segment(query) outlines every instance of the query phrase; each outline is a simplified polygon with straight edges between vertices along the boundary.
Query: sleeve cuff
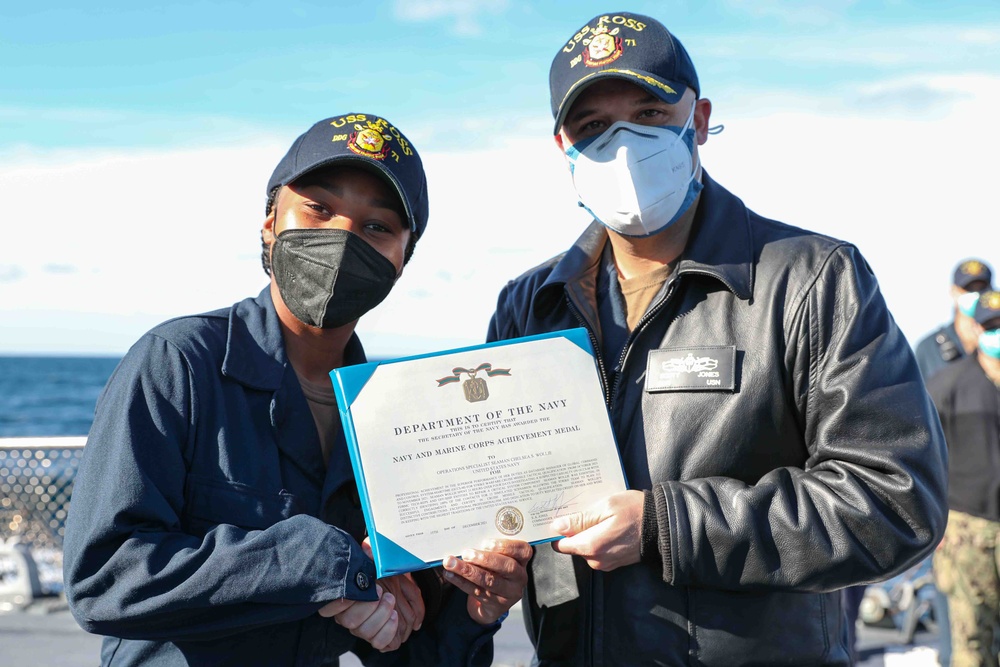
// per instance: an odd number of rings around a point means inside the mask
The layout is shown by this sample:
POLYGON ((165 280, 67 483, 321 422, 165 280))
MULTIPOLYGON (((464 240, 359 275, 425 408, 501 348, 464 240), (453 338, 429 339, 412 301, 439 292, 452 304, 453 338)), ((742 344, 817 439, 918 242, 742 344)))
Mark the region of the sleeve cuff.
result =
POLYGON ((640 557, 641 561, 655 566, 660 565, 663 570, 663 580, 667 583, 673 583, 673 567, 670 540, 668 509, 664 489, 659 485, 654 485, 654 489, 644 491, 640 544, 640 557))
POLYGON ((658 522, 654 497, 652 490, 644 490, 644 496, 641 529, 640 558, 642 562, 654 564, 659 563, 661 559, 659 551, 658 538, 658 522))
POLYGON ((657 521, 657 537, 662 567, 662 576, 664 581, 669 584, 673 584, 674 576, 673 560, 670 537, 670 526, 668 504, 663 485, 656 484, 652 493, 657 521))
POLYGON ((376 585, 376 570, 374 562, 365 555, 360 545, 356 543, 351 548, 346 570, 344 584, 344 598, 357 601, 374 601, 378 599, 376 585))

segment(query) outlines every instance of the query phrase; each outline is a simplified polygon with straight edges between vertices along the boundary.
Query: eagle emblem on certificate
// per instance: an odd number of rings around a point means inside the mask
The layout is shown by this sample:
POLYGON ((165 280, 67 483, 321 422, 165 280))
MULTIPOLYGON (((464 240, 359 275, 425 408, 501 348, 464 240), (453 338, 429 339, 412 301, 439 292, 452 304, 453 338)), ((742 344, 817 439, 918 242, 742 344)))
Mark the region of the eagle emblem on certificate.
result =
POLYGON ((458 382, 463 374, 469 376, 462 384, 463 390, 466 400, 471 403, 485 401, 489 396, 488 386, 485 379, 477 377, 479 372, 485 372, 488 377, 503 376, 510 376, 510 368, 493 368, 491 363, 483 363, 474 368, 456 367, 452 368, 452 375, 437 379, 438 387, 458 382))

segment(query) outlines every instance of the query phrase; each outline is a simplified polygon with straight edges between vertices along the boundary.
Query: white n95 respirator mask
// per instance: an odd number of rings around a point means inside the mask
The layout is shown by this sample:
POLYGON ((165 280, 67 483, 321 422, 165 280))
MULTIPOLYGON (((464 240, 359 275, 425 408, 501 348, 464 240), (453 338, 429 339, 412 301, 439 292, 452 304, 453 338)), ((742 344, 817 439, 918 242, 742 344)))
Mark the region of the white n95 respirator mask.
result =
POLYGON ((622 235, 636 237, 649 236, 665 229, 675 222, 688 210, 703 186, 696 180, 697 166, 693 158, 695 134, 693 127, 694 105, 691 112, 684 126, 648 126, 622 121, 616 122, 600 135, 579 141, 566 150, 574 183, 581 205, 608 228, 622 235))

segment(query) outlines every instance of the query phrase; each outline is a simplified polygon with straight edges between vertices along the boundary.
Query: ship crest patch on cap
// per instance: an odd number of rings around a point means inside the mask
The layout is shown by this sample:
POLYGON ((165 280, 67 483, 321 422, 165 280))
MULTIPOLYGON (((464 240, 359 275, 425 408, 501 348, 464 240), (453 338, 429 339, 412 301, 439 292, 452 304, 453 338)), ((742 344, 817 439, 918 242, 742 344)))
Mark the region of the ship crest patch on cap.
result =
POLYGON ((350 134, 347 144, 348 149, 356 154, 382 161, 388 154, 390 149, 389 144, 391 136, 382 133, 379 127, 369 122, 365 126, 354 124, 354 132, 350 134))
POLYGON ((618 35, 620 28, 616 27, 611 31, 606 25, 599 25, 593 32, 593 36, 588 39, 584 39, 583 43, 586 48, 583 53, 583 60, 586 67, 599 67, 617 60, 622 54, 622 39, 618 35))
POLYGON ((986 293, 982 297, 982 305, 986 308, 995 311, 1000 311, 1000 292, 991 291, 986 293))
POLYGON ((962 264, 959 271, 968 275, 977 275, 983 272, 985 267, 978 261, 974 260, 969 260, 962 264))

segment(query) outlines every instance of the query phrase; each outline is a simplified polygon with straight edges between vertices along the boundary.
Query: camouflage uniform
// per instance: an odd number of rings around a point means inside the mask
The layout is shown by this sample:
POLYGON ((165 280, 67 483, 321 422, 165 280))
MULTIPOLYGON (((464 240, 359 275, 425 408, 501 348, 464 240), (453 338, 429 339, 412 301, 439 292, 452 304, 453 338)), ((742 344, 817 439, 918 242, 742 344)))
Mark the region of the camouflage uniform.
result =
POLYGON ((1000 658, 997 653, 998 629, 1000 622, 1000 523, 952 510, 944 538, 934 557, 933 565, 937 588, 948 596, 950 618, 953 667, 965 667, 991 665, 996 667, 1000 658))

